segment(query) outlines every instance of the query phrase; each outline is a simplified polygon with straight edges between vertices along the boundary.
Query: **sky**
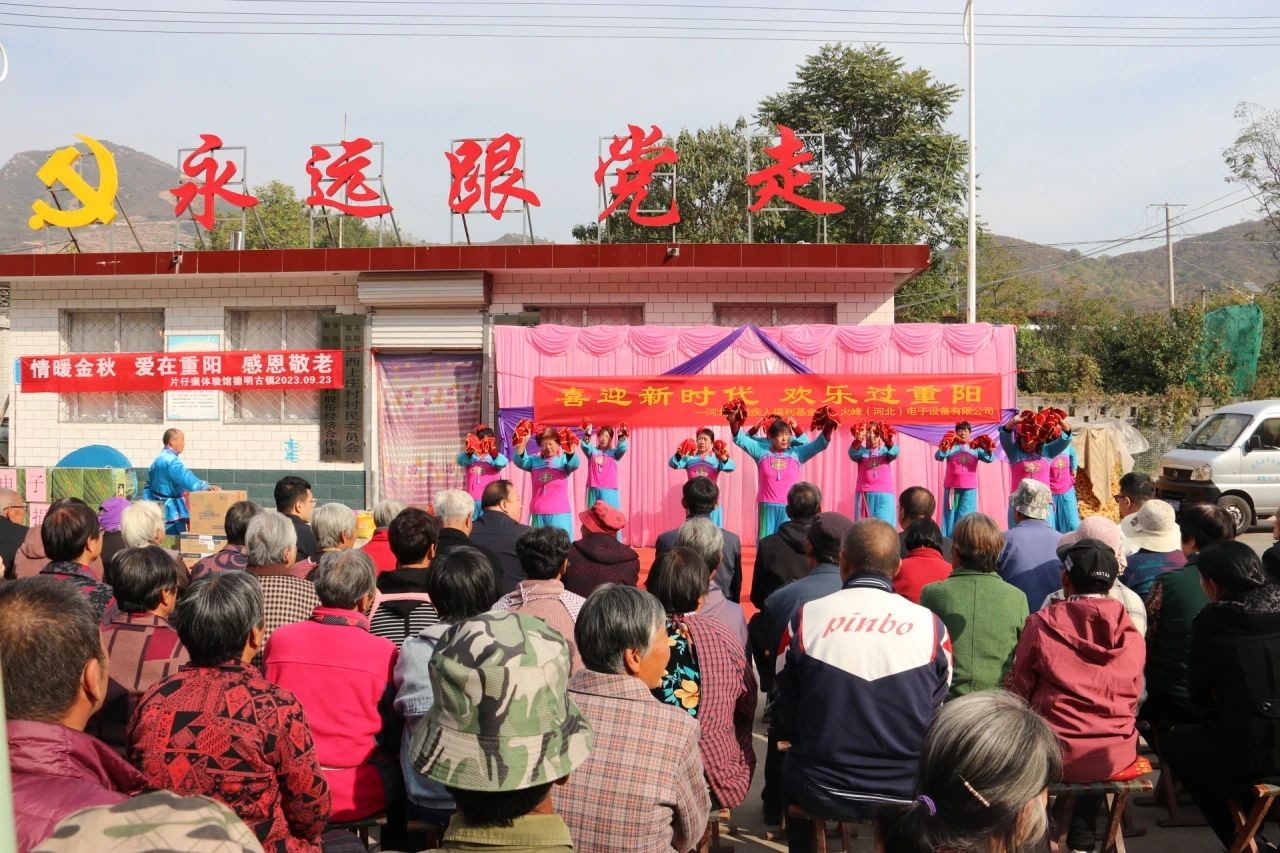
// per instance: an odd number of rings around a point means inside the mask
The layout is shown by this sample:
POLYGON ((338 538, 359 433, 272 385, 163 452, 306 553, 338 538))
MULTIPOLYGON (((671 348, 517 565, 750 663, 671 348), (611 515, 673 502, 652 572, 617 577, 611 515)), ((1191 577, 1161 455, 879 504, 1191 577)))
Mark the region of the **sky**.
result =
MULTIPOLYGON (((542 197, 532 216, 536 236, 568 243, 573 224, 594 221, 599 205, 593 177, 600 137, 624 132, 627 124, 658 125, 669 132, 751 117, 760 98, 782 90, 821 40, 881 40, 911 67, 924 67, 939 80, 965 87, 968 73, 957 2, 860 0, 691 0, 670 6, 599 0, 595 4, 421 0, 325 2, 321 0, 55 0, 0 3, 0 39, 10 59, 9 77, 0 84, 0 163, 19 151, 68 145, 77 133, 113 140, 169 161, 206 131, 219 134, 227 145, 248 145, 250 183, 280 178, 305 190, 309 145, 349 135, 385 141, 387 190, 401 228, 432 243, 450 240, 446 152, 455 138, 514 134, 526 138, 527 184, 542 197), (451 13, 472 16, 443 37, 142 34, 36 29, 31 26, 200 29, 194 20, 314 20, 341 12, 361 18, 351 29, 404 32, 409 19, 376 15, 451 13), (535 26, 630 14, 631 21, 605 21, 573 38, 554 37, 571 30, 535 26), (740 40, 689 40, 680 26, 713 26, 740 40), (807 41, 756 40, 783 27, 808 26, 807 41), (146 24, 102 20, 129 16, 178 21, 146 24), (493 14, 530 16, 495 30, 493 14), (629 41, 601 36, 626 32, 656 37, 629 41), (677 21, 685 17, 715 17, 729 22, 677 21), (952 12, 945 18, 909 12, 952 12)), ((1280 109, 1280 8, 1269 2, 1101 2, 1057 0, 977 1, 977 125, 980 219, 994 232, 1048 244, 1100 240, 1153 231, 1164 215, 1147 205, 1168 201, 1187 205, 1188 217, 1210 213, 1177 228, 1184 236, 1239 222, 1256 214, 1247 198, 1228 183, 1222 153, 1240 130, 1232 112, 1242 100, 1280 109), (1087 46, 1092 33, 1154 35, 1153 27, 1190 39, 1236 38, 1228 47, 1087 46), (1055 42, 1083 35, 1070 47, 993 45, 995 26, 1055 26, 1038 40, 1055 42), (1131 31, 1063 28, 1101 25, 1147 28, 1131 31), (1170 16, 1240 16, 1215 22, 1170 16), (1000 17, 1013 12, 1065 17, 1000 17), (1134 18, 1067 17, 1120 14, 1134 18)), ((514 216, 500 224, 471 218, 473 238, 486 239, 521 227, 514 216)), ((948 127, 967 133, 967 101, 962 96, 948 127)), ((1149 241, 1123 246, 1122 251, 1159 245, 1149 241)))

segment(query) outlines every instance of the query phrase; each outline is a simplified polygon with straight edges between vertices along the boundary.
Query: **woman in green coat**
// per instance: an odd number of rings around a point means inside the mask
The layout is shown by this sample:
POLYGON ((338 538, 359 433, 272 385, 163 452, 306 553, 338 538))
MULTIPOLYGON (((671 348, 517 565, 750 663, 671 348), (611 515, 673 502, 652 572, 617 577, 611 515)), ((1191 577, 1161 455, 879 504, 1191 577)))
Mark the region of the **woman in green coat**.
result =
POLYGON ((998 558, 1004 544, 1003 537, 992 518, 980 513, 973 513, 960 520, 954 529, 952 550, 955 567, 949 579, 924 586, 919 602, 940 617, 946 626, 953 645, 953 674, 948 700, 979 691, 1000 688, 1012 662, 1013 653, 1028 615, 1027 596, 996 574, 998 558))

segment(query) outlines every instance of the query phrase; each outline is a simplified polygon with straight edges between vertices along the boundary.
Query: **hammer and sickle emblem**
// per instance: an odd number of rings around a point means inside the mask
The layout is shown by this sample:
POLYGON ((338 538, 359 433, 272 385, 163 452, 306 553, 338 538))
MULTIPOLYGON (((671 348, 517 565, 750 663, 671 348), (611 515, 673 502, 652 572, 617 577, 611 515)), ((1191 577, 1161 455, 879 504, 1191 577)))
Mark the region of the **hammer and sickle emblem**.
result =
POLYGON ((98 141, 88 136, 76 135, 87 146, 96 158, 99 169, 99 186, 94 188, 75 171, 74 166, 83 154, 73 145, 55 151, 36 173, 39 180, 48 188, 60 182, 82 204, 79 208, 60 210, 40 199, 32 203, 33 215, 27 223, 32 230, 39 230, 49 225, 61 228, 73 228, 86 226, 96 221, 107 224, 115 218, 117 212, 114 203, 118 187, 118 173, 112 154, 98 141))

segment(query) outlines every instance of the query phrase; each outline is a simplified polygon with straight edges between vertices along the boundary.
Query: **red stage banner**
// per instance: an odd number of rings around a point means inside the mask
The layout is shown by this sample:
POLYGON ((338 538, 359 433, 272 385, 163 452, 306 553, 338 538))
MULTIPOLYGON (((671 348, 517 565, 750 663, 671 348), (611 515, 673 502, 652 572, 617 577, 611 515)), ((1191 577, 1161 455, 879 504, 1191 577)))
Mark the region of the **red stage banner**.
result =
POLYGON ((774 375, 670 375, 635 377, 539 377, 534 380, 534 420, 547 425, 576 425, 584 420, 600 425, 624 422, 630 426, 694 426, 722 421, 721 407, 737 396, 743 398, 753 419, 770 413, 794 417, 806 427, 815 408, 827 404, 846 425, 857 419, 877 419, 899 424, 924 423, 952 423, 960 419, 986 424, 1000 420, 1002 405, 999 374, 774 375))
POLYGON ((343 352, 334 350, 300 351, 234 351, 160 353, 83 353, 22 357, 20 390, 25 393, 115 393, 201 389, 231 391, 249 388, 286 388, 298 390, 338 389, 343 386, 343 352))

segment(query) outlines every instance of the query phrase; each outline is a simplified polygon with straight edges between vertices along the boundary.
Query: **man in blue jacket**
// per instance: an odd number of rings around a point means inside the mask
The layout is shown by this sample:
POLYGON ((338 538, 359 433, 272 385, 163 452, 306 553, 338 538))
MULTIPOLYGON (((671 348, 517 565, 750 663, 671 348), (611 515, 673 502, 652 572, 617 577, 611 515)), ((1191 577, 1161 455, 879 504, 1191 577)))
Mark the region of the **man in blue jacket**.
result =
POLYGON ((199 491, 221 491, 219 487, 200 479, 186 467, 180 457, 185 447, 185 435, 180 429, 170 428, 165 431, 162 439, 164 446, 163 450, 150 466, 147 486, 144 490, 144 499, 160 502, 163 508, 167 535, 177 535, 187 530, 190 514, 184 494, 199 491))
MULTIPOLYGON (((853 523, 841 546, 840 575, 844 584, 838 592, 804 603, 783 636, 788 648, 785 667, 778 676, 773 728, 779 739, 791 742, 783 766, 783 797, 810 813, 840 820, 875 815, 883 806, 911 800, 924 733, 949 692, 952 669, 950 640, 943 622, 931 612, 892 592, 900 561, 898 537, 892 526, 876 518, 853 523)), ((789 819, 787 828, 789 851, 803 853, 811 851, 812 827, 809 821, 789 819)))

